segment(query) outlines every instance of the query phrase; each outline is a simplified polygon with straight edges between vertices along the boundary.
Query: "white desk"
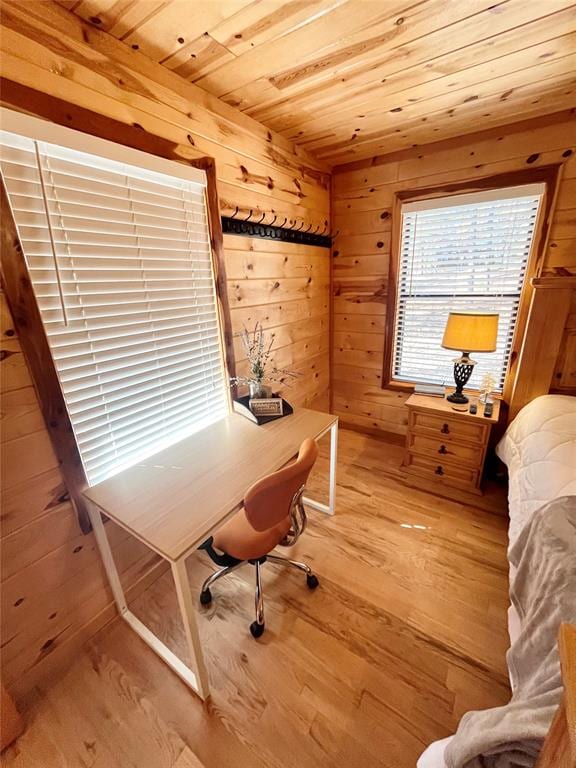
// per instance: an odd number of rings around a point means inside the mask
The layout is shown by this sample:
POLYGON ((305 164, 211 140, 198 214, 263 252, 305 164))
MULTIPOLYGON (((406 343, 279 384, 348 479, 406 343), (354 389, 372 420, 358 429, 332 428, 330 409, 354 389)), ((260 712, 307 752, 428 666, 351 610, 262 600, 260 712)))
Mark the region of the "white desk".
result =
POLYGON ((329 505, 305 498, 305 504, 333 515, 335 507, 335 496, 338 419, 332 415, 300 408, 289 416, 259 427, 240 415, 233 414, 137 465, 86 490, 91 522, 119 612, 147 644, 204 700, 209 694, 208 681, 185 564, 186 558, 229 517, 242 507, 244 494, 250 485, 265 475, 278 469, 295 456, 302 441, 308 437, 318 440, 330 430, 331 434, 329 505), (103 513, 168 561, 171 566, 193 668, 188 667, 128 609, 102 519, 103 513))

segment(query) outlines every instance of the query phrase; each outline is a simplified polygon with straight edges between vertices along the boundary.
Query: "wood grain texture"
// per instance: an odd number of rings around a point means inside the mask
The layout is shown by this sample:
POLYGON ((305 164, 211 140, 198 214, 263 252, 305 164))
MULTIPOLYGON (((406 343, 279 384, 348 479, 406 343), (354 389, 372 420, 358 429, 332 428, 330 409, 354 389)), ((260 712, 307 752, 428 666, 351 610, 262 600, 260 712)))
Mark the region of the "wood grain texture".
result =
POLYGON ((576 764, 576 626, 569 624, 562 624, 559 631, 558 643, 564 690, 563 696, 545 741, 535 768, 574 768, 576 764))
MULTIPOLYGON (((324 168, 286 140, 101 31, 51 3, 4 3, 2 9, 0 45, 3 55, 2 97, 4 104, 83 131, 187 163, 208 155, 215 158, 221 211, 251 210, 324 227, 329 217, 329 183, 324 168)), ((6 641, 2 657, 5 683, 19 697, 56 668, 63 668, 85 641, 114 616, 115 611, 92 536, 82 536, 72 511, 66 488, 43 423, 31 378, 7 308, 1 304, 3 327, 2 402, 4 470, 2 515, 3 577, 2 631, 6 641)), ((297 404, 326 403, 329 384, 328 346, 329 256, 327 251, 273 243, 267 247, 274 256, 253 285, 242 269, 227 280, 227 290, 239 285, 231 315, 233 332, 259 320, 278 337, 277 359, 303 373, 287 396, 297 404), (314 285, 305 285, 311 270, 301 270, 310 256, 314 285)), ((125 584, 134 595, 158 574, 155 557, 118 528, 112 541, 125 584)), ((164 4, 147 0, 126 7, 125 24, 116 14, 120 6, 108 3, 107 23, 125 34, 164 4)), ((232 254, 259 253, 262 244, 228 236, 224 239, 225 261, 232 254)), ((89 0, 83 6, 95 8, 89 0)))
POLYGON ((203 4, 194 17, 183 13, 186 0, 144 3, 114 3, 109 0, 86 0, 71 7, 67 0, 58 3, 84 19, 92 28, 105 31, 175 74, 236 107, 332 165, 474 132, 478 125, 499 126, 575 106, 574 51, 576 17, 571 0, 548 0, 544 3, 503 0, 426 0, 412 5, 398 0, 381 3, 364 0, 224 0, 203 4))
POLYGON ((297 407, 289 417, 258 426, 239 414, 233 413, 174 445, 86 490, 84 495, 104 513, 152 549, 174 563, 197 546, 228 517, 242 507, 245 490, 261 478, 279 469, 297 454, 301 444, 307 438, 317 439, 336 422, 336 418, 329 414, 297 407))
POLYGON ((0 687, 1 732, 0 735, 0 751, 2 751, 13 742, 16 740, 23 730, 24 726, 22 719, 12 699, 2 684, 0 687))
MULTIPOLYGON (((571 296, 576 290, 576 277, 557 277, 533 281, 533 292, 528 313, 526 333, 519 355, 518 370, 511 397, 509 415, 512 420, 521 408, 535 398, 548 393, 554 384, 553 376, 557 362, 561 355, 571 356, 569 344, 562 350, 563 336, 569 315, 571 296)), ((563 366, 573 365, 573 361, 567 359, 563 366)))
MULTIPOLYGON (((267 563, 263 572, 267 627, 265 636, 256 643, 247 630, 253 618, 253 570, 247 566, 216 585, 212 606, 200 610, 199 627, 206 651, 213 700, 204 706, 120 620, 100 633, 52 685, 41 685, 20 701, 28 726, 16 747, 4 754, 6 768, 89 764, 118 767, 172 768, 195 758, 204 768, 328 768, 345 765, 351 768, 412 768, 426 745, 453 732, 463 712, 503 704, 510 698, 505 662, 507 593, 506 518, 486 511, 493 504, 505 510, 505 488, 477 500, 475 507, 407 487, 399 473, 403 449, 344 429, 340 436, 336 516, 310 512, 309 525, 292 554, 311 563, 321 580, 318 592, 309 592, 301 576, 267 563)), ((182 653, 185 643, 169 573, 132 604, 137 615, 152 626, 171 648, 182 653)), ((194 593, 214 568, 202 552, 189 559, 188 571, 194 593)), ((318 499, 327 491, 328 439, 309 483, 318 499)))
MULTIPOLYGON (((324 228, 329 225, 329 178, 305 153, 245 115, 223 103, 82 20, 67 13, 52 2, 25 5, 7 2, 3 7, 0 45, 5 55, 2 95, 4 103, 54 121, 181 162, 198 163, 205 154, 214 158, 221 213, 260 213, 270 221, 275 216, 324 228)), ((226 291, 232 318, 232 334, 238 333, 245 321, 244 307, 251 307, 250 322, 265 321, 270 304, 279 304, 286 318, 295 314, 291 305, 303 300, 309 308, 308 314, 328 316, 329 259, 327 250, 273 242, 268 248, 278 256, 275 260, 258 259, 266 266, 250 282, 247 274, 232 270, 226 291), (309 260, 318 266, 313 270, 301 269, 309 260)), ((328 395, 328 350, 324 351, 310 375, 288 393, 297 404, 309 404, 328 395)), ((266 243, 229 235, 224 239, 227 270, 228 255, 250 248, 252 253, 268 253, 266 243)), ((308 350, 294 351, 290 364, 303 373, 310 371, 308 350)), ((102 26, 119 25, 118 9, 108 5, 102 26)), ((285 319, 274 324, 290 326, 293 320, 285 319)), ((159 4, 154 4, 150 19, 155 19, 159 4)), ((96 13, 93 2, 91 16, 96 13)))
MULTIPOLYGON (((356 423, 357 427, 384 432, 405 432, 405 421, 391 415, 395 409, 402 413, 404 399, 391 400, 386 411, 371 410, 367 416, 365 402, 379 403, 378 386, 383 383, 378 364, 383 362, 383 331, 390 292, 390 270, 392 202, 396 196, 441 186, 449 187, 463 183, 482 185, 485 178, 532 168, 561 164, 562 168, 557 198, 563 202, 553 210, 548 240, 538 258, 537 270, 542 276, 568 278, 576 273, 571 245, 576 239, 572 222, 574 210, 572 182, 576 176, 574 117, 565 117, 562 122, 548 121, 520 125, 518 130, 480 132, 476 139, 467 144, 465 139, 408 150, 363 163, 353 163, 335 170, 332 181, 334 229, 341 231, 334 243, 332 258, 334 280, 333 303, 335 331, 333 344, 334 362, 332 383, 334 411, 349 423, 356 423), (345 326, 355 329, 363 338, 351 348, 343 346, 340 330, 345 326), (362 387, 370 394, 362 395, 362 387)), ((574 393, 574 371, 576 367, 574 335, 576 306, 573 302, 569 312, 557 351, 553 386, 558 392, 574 393)))
POLYGON ((552 391, 556 392, 569 394, 575 390, 576 386, 576 291, 572 291, 571 298, 571 302, 561 344, 560 351, 557 361, 552 383, 552 391))
POLYGON ((419 481, 438 484, 440 489, 445 486, 462 489, 472 493, 482 493, 481 486, 485 460, 492 426, 498 423, 501 402, 495 399, 492 416, 486 417, 481 403, 476 414, 455 412, 447 399, 429 397, 413 394, 406 402, 406 407, 409 411, 409 417, 404 460, 404 465, 408 475, 414 474, 419 481))
MULTIPOLYGON (((20 695, 51 670, 55 659, 63 659, 114 616, 112 600, 93 537, 82 534, 48 435, 38 400, 28 373, 26 363, 4 295, 0 294, 2 324, 0 330, 2 350, 9 344, 10 356, 4 356, 0 364, 0 392, 2 396, 2 522, 0 538, 1 564, 1 584, 2 678, 8 689, 20 695), (16 381, 12 373, 5 374, 7 365, 10 369, 18 358, 26 375, 16 381)), ((134 595, 149 582, 151 572, 155 577, 156 557, 118 529, 111 532, 113 544, 125 585, 134 595)))

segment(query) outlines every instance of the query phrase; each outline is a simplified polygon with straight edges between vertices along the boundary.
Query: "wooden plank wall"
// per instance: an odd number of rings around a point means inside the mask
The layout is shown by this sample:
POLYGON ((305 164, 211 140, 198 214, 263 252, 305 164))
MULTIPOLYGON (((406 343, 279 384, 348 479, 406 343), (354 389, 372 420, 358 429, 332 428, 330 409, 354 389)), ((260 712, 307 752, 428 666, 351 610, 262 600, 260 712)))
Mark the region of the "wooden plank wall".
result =
POLYGON ((576 291, 573 291, 570 312, 566 324, 562 341, 560 354, 558 358, 551 391, 560 394, 576 394, 576 291))
MULTIPOLYGON (((543 274, 576 274, 576 196, 575 121, 565 118, 562 122, 546 124, 546 120, 522 126, 522 130, 496 131, 475 138, 418 148, 364 163, 360 162, 335 168, 332 183, 333 228, 338 232, 333 251, 333 358, 332 387, 334 412, 345 422, 360 428, 402 435, 406 430, 406 409, 402 407, 408 395, 381 387, 391 231, 391 206, 395 192, 486 176, 551 163, 563 163, 564 167, 543 274)), ((557 391, 573 392, 576 385, 576 310, 569 317, 555 378, 557 391)))
MULTIPOLYGON (((0 44, 4 79, 51 97, 31 99, 11 84, 8 105, 70 125, 75 121, 61 106, 63 101, 140 128, 173 143, 177 154, 183 158, 211 155, 216 159, 221 206, 228 214, 238 206, 245 214, 251 209, 273 215, 323 227, 329 216, 329 176, 302 153, 262 126, 60 8, 47 3, 3 3, 0 44)), ((2 585, 3 681, 17 697, 59 664, 115 614, 92 535, 82 536, 69 502, 6 304, 2 304, 2 466, 4 498, 2 508, 2 585)), ((286 395, 296 403, 327 405, 329 380, 329 250, 226 235, 225 246, 233 329, 260 321, 276 335, 275 360, 279 366, 293 368, 303 373, 286 395)), ((154 561, 132 537, 111 526, 113 542, 127 583, 137 592, 159 573, 154 561)))
MULTIPOLYGON (((172 143, 174 154, 184 159, 208 155, 215 158, 222 213, 230 214, 238 208, 240 217, 266 214, 266 222, 287 220, 323 229, 329 225, 330 198, 329 175, 314 161, 290 143, 248 117, 53 3, 22 3, 3 1, 1 46, 3 57, 2 75, 6 80, 34 89, 75 105, 139 128, 172 143)), ((324 249, 303 249, 298 245, 247 241, 234 235, 225 237, 227 260, 234 269, 230 274, 231 308, 251 308, 249 313, 233 311, 234 331, 238 330, 248 313, 250 321, 263 319, 268 327, 284 327, 277 333, 278 356, 293 368, 309 372, 310 348, 300 343, 299 328, 286 327, 312 316, 325 318, 313 341, 316 358, 323 348, 312 378, 302 377, 297 389, 289 391, 298 404, 311 403, 321 395, 325 403, 328 390, 328 350, 321 338, 328 323, 329 277, 329 252, 324 249), (254 269, 242 270, 234 254, 251 248, 263 263, 258 277, 254 269), (269 321, 269 306, 278 310, 269 321), (305 302, 296 307, 291 305, 293 301, 305 302)), ((15 105, 34 113, 49 114, 51 119, 74 127, 75 116, 28 98, 15 105)))
MULTIPOLYGON (((1 593, 2 681, 16 694, 25 690, 36 673, 43 674, 51 660, 63 659, 86 638, 86 625, 93 634, 115 614, 93 535, 85 536, 80 532, 74 510, 69 502, 34 389, 3 292, 0 296, 0 362, 1 429, 1 593)), ((134 597, 161 573, 157 557, 114 524, 109 523, 109 531, 124 583, 131 588, 129 594, 134 597)))

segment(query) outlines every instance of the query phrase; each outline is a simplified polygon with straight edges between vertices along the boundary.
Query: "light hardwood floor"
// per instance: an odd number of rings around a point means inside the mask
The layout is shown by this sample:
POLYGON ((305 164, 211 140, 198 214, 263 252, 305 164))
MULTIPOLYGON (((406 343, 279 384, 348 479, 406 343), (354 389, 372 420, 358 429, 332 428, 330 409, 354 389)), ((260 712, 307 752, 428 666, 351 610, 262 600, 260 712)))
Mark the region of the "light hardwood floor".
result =
MULTIPOLYGON (((398 470, 403 448, 341 429, 337 513, 333 519, 312 511, 308 529, 294 550, 294 556, 309 562, 320 576, 321 588, 310 593, 300 576, 267 564, 264 581, 267 629, 262 639, 254 642, 247 629, 253 618, 253 571, 248 567, 213 587, 214 603, 199 613, 214 697, 204 706, 123 623, 116 621, 104 629, 58 679, 37 689, 23 702, 27 731, 5 754, 3 764, 12 768, 229 768, 317 768, 325 766, 412 768, 425 745, 452 732, 464 711, 503 704, 509 695, 505 664, 507 591, 506 517, 405 486, 398 470)), ((165 573, 132 607, 181 654, 184 644, 169 573, 165 573)), ((189 559, 190 580, 196 589, 212 568, 202 553, 189 559)), ((324 489, 328 453, 324 448, 310 485, 319 492, 324 489)), ((489 500, 488 507, 503 507, 503 489, 489 500)))

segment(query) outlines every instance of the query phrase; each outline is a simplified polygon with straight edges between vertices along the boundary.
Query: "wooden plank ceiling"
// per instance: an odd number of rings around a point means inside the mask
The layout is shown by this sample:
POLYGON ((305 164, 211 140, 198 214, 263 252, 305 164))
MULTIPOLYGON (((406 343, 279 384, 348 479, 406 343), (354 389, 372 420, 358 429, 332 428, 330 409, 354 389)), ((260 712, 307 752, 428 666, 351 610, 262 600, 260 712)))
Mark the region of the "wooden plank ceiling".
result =
POLYGON ((576 3, 565 0, 328 0, 59 0, 60 4, 154 60, 272 128, 331 165, 395 151, 570 108, 576 104, 576 3))

